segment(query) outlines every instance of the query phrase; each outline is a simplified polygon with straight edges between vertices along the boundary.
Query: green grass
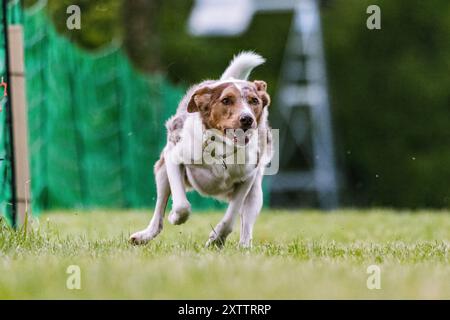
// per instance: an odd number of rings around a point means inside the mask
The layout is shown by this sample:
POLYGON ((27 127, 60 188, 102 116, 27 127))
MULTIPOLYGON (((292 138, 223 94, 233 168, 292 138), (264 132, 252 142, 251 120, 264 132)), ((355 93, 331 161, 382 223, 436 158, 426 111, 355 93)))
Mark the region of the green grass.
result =
POLYGON ((253 250, 237 249, 238 230, 231 235, 224 249, 205 249, 204 244, 212 226, 217 223, 222 214, 194 214, 185 225, 175 227, 166 222, 162 235, 149 244, 141 247, 132 246, 127 241, 129 234, 146 226, 150 215, 142 212, 57 212, 40 216, 39 224, 34 220, 31 233, 15 232, 2 225, 0 236, 0 299, 44 298, 71 299, 87 298, 188 299, 199 298, 216 299, 247 298, 264 299, 345 298, 368 299, 439 298, 450 299, 450 268, 449 264, 450 212, 400 212, 385 210, 358 211, 354 210, 342 210, 332 213, 323 213, 316 211, 279 211, 263 212, 256 224, 253 250), (81 290, 66 289, 66 270, 69 265, 78 265, 81 269, 81 290), (368 265, 377 264, 381 269, 381 290, 369 290, 366 285, 368 265))

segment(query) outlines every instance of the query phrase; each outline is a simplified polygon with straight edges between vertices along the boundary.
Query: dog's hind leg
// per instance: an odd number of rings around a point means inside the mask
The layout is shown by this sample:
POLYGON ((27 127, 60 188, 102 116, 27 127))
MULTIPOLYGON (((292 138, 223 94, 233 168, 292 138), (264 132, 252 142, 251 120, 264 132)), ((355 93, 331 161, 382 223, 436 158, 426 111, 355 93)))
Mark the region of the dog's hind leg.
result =
POLYGON ((157 199, 154 214, 147 228, 141 231, 135 233, 130 237, 130 241, 134 244, 144 244, 156 237, 162 230, 163 226, 164 215, 170 193, 170 189, 167 175, 166 168, 162 157, 155 165, 155 175, 157 191, 157 199))
POLYGON ((257 217, 261 210, 263 203, 262 180, 262 175, 258 174, 252 187, 245 198, 243 206, 241 210, 241 228, 240 241, 239 245, 244 248, 248 248, 252 246, 252 241, 253 227, 257 217))
POLYGON ((250 179, 237 186, 230 199, 229 205, 223 218, 211 232, 208 240, 206 244, 207 247, 214 245, 219 247, 223 246, 226 240, 227 236, 231 233, 234 226, 235 219, 238 213, 240 212, 247 194, 249 191, 253 183, 253 179, 250 179))
POLYGON ((186 193, 184 181, 184 167, 181 165, 173 162, 167 151, 164 156, 169 183, 170 187, 170 191, 172 195, 172 209, 168 217, 169 222, 175 225, 181 224, 187 221, 188 218, 191 211, 191 206, 187 198, 186 193))

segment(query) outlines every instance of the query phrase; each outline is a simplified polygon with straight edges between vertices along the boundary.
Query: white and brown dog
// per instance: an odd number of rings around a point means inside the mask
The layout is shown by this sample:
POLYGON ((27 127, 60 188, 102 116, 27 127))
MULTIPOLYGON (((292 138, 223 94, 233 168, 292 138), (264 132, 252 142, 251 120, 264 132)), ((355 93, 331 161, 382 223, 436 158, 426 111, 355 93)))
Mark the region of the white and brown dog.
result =
POLYGON ((206 245, 222 246, 232 230, 235 219, 239 212, 241 219, 240 246, 251 247, 253 226, 263 204, 262 179, 266 165, 271 161, 272 153, 270 129, 268 125, 268 108, 270 100, 265 81, 246 81, 252 69, 266 61, 260 56, 251 52, 243 52, 234 58, 219 80, 207 80, 190 88, 178 107, 176 114, 167 121, 168 137, 166 146, 154 167, 157 187, 157 200, 154 214, 147 228, 131 235, 130 241, 135 244, 143 244, 156 237, 162 230, 165 210, 170 193, 173 201, 172 210, 167 219, 173 224, 183 224, 188 218, 191 208, 186 196, 186 189, 193 189, 201 194, 230 202, 225 215, 210 235, 206 245))

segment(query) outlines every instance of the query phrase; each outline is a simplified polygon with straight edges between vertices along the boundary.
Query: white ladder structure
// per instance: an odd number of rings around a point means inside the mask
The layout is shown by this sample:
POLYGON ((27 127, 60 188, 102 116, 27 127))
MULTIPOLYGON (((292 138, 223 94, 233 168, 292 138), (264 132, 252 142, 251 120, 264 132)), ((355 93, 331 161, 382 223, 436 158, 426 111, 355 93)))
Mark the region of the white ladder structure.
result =
POLYGON ((329 209, 337 207, 338 203, 337 181, 333 145, 327 83, 324 59, 319 9, 315 0, 299 0, 295 8, 291 29, 285 53, 284 64, 282 68, 279 86, 279 93, 276 101, 281 114, 282 127, 286 129, 280 138, 280 157, 281 165, 291 162, 295 162, 295 150, 301 149, 305 152, 311 167, 307 169, 294 168, 287 170, 283 170, 283 166, 278 174, 272 177, 271 190, 275 192, 294 191, 311 191, 317 194, 319 204, 322 208, 329 209))

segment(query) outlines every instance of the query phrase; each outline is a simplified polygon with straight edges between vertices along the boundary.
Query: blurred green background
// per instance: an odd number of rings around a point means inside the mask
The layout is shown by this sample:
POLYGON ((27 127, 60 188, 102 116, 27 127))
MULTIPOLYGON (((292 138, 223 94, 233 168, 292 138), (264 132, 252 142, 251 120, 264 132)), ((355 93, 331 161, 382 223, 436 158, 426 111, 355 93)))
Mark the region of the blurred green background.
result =
MULTIPOLYGON (((329 0, 321 2, 324 35, 338 167, 341 174, 340 180, 342 204, 349 206, 435 207, 439 209, 450 205, 450 75, 450 2, 446 0, 329 0), (374 3, 381 7, 382 30, 367 30, 366 25, 366 7, 374 3)), ((93 50, 106 45, 114 39, 122 41, 128 55, 135 66, 144 72, 167 75, 172 82, 184 86, 218 75, 223 71, 232 55, 241 50, 254 49, 267 58, 267 65, 256 70, 252 77, 267 80, 272 96, 276 93, 278 76, 291 17, 289 13, 257 15, 246 33, 239 37, 223 38, 194 38, 188 34, 186 24, 193 1, 159 0, 99 0, 95 1, 49 0, 48 9, 55 25, 60 32, 83 48, 93 50), (82 13, 82 29, 69 31, 66 27, 66 7, 72 4, 80 5, 82 13)), ((272 105, 272 126, 277 129, 277 109, 272 105)), ((29 5, 35 2, 27 0, 24 4, 29 5)))

